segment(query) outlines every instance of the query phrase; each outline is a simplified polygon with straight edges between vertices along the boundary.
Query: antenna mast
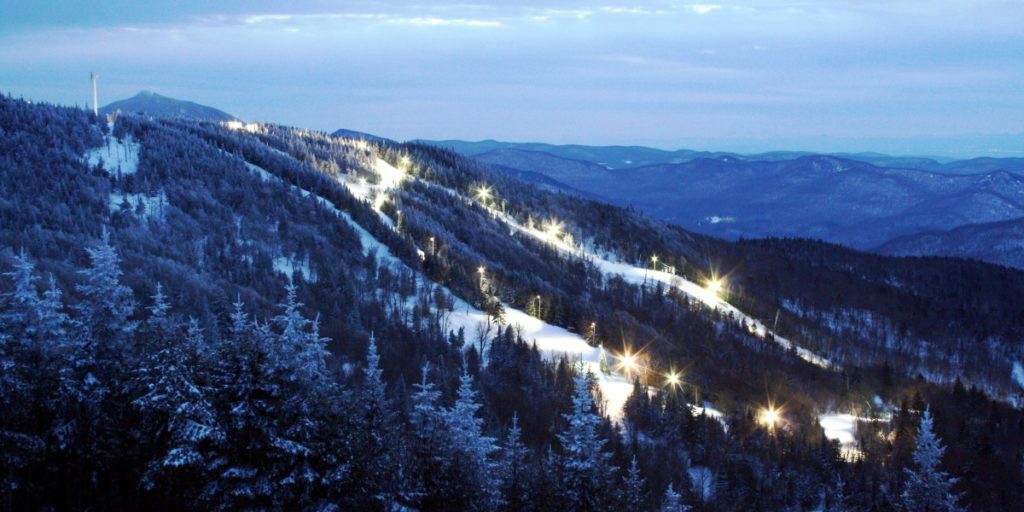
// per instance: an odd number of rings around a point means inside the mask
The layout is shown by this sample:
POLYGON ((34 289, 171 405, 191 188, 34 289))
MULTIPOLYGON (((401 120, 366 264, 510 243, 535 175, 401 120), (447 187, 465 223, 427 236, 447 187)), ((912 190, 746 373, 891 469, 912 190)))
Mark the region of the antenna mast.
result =
POLYGON ((98 117, 98 104, 97 83, 98 75, 93 72, 90 75, 92 83, 93 93, 93 105, 94 115, 98 117))

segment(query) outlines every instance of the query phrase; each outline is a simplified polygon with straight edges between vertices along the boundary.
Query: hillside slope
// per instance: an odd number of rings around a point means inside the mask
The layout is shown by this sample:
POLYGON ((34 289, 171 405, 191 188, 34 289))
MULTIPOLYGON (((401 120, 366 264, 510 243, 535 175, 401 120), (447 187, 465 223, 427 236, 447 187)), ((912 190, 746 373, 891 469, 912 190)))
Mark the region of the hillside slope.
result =
POLYGON ((908 235, 888 241, 874 250, 879 253, 900 256, 937 255, 964 258, 972 258, 1020 269, 1024 269, 1024 219, 1017 218, 1005 221, 960 226, 947 231, 935 231, 908 235))
POLYGON ((859 508, 889 508, 897 499, 913 438, 906 437, 927 403, 949 448, 945 459, 965 490, 964 501, 977 510, 1002 510, 1019 501, 1017 448, 1024 446, 1015 372, 1019 366, 1024 272, 954 260, 884 258, 802 239, 736 243, 698 235, 627 209, 541 188, 434 146, 335 137, 266 123, 235 131, 218 123, 121 115, 112 129, 80 110, 1 99, 0 185, 7 193, 0 200, 0 408, 0 455, 5 464, 0 499, 19 508, 180 509, 502 509, 579 508, 580 484, 599 509, 611 509, 629 500, 621 482, 635 457, 642 490, 632 508, 655 510, 670 482, 699 510, 810 509, 848 480, 846 497, 859 508), (562 478, 570 468, 588 468, 580 481, 562 478), (1009 448, 978 451, 980 442, 1009 448))

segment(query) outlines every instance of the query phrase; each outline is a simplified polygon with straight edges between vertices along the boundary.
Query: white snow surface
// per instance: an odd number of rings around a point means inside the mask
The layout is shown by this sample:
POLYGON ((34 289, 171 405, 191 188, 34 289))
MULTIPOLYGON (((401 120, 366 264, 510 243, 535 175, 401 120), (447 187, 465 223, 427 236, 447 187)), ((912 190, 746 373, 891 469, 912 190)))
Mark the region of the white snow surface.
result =
POLYGON ((134 173, 138 170, 140 144, 130 136, 126 137, 122 140, 108 135, 105 138, 103 146, 88 150, 85 155, 86 162, 91 166, 95 166, 102 160, 104 169, 113 175, 121 174, 125 175, 134 173))
POLYGON ((111 212, 116 212, 121 210, 123 203, 127 202, 133 214, 137 210, 140 204, 142 204, 143 210, 142 216, 149 218, 161 218, 163 215, 163 209, 168 203, 166 195, 162 193, 152 196, 140 193, 132 194, 110 193, 108 205, 111 212))
POLYGON ((264 181, 279 181, 277 177, 272 174, 261 167, 257 166, 246 161, 244 162, 246 166, 251 172, 256 174, 264 181))
POLYGON ((292 256, 279 256, 274 258, 273 263, 273 267, 275 271, 284 275, 290 279, 297 273, 302 279, 308 282, 314 283, 318 281, 317 275, 313 271, 309 263, 308 258, 300 260, 292 256))
POLYGON ((1022 366, 1020 362, 1015 361, 1013 364, 1012 375, 1015 382, 1023 388, 1024 388, 1024 366, 1022 366))
POLYGON ((838 440, 841 446, 857 445, 855 435, 858 418, 851 414, 823 414, 818 417, 819 425, 823 428, 826 438, 833 440, 838 440))
POLYGON ((378 175, 378 183, 374 184, 369 183, 364 180, 358 180, 353 177, 347 176, 341 181, 357 199, 372 202, 374 208, 388 224, 393 226, 392 220, 382 213, 381 209, 387 197, 388 192, 399 186, 408 176, 408 173, 393 166, 378 156, 374 159, 373 171, 378 175))

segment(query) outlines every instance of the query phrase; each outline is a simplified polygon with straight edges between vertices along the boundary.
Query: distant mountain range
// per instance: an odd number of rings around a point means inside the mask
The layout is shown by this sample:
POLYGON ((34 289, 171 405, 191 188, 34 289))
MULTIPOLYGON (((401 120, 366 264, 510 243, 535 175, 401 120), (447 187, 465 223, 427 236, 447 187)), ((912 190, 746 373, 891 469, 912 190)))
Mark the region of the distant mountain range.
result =
MULTIPOLYGON (((451 149, 463 155, 475 157, 494 151, 511 149, 544 153, 561 158, 594 163, 609 169, 619 169, 669 163, 682 163, 701 158, 719 159, 725 157, 749 161, 773 161, 790 160, 804 156, 822 155, 819 153, 800 151, 777 151, 747 154, 721 151, 667 150, 640 146, 608 146, 562 145, 527 142, 505 142, 492 140, 476 141, 445 140, 435 141, 423 140, 423 142, 451 149)), ((902 168, 948 172, 974 173, 995 170, 1006 170, 1024 174, 1024 158, 1002 158, 982 157, 965 160, 955 160, 948 158, 924 156, 895 156, 871 152, 855 153, 827 153, 831 156, 868 163, 881 167, 902 168)))
POLYGON ((226 121, 237 120, 235 116, 214 108, 189 101, 180 100, 163 96, 149 91, 141 91, 136 96, 108 104, 100 109, 100 114, 110 114, 118 112, 139 113, 155 117, 209 121, 226 121))
POLYGON ((1011 267, 1024 268, 1024 217, 998 222, 965 225, 946 231, 917 233, 894 239, 877 248, 875 252, 897 256, 939 255, 976 259, 1011 267))
POLYGON ((901 255, 936 255, 964 257, 1024 268, 1024 235, 1019 226, 1024 215, 1024 158, 980 158, 956 161, 925 157, 897 157, 874 153, 821 155, 798 152, 777 152, 749 155, 721 152, 675 151, 623 146, 562 146, 534 143, 438 141, 433 144, 455 149, 481 162, 548 177, 582 193, 621 205, 631 205, 653 216, 693 230, 726 238, 795 237, 817 238, 861 249, 901 255))

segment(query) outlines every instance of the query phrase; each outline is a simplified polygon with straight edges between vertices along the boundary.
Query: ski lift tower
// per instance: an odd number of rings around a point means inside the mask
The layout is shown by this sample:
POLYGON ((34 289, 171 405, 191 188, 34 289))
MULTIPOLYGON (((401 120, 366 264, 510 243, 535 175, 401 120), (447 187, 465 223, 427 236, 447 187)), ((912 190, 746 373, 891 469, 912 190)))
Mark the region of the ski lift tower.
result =
POLYGON ((97 81, 99 77, 95 72, 91 72, 90 76, 92 84, 93 100, 93 106, 94 116, 98 116, 98 100, 97 81))

